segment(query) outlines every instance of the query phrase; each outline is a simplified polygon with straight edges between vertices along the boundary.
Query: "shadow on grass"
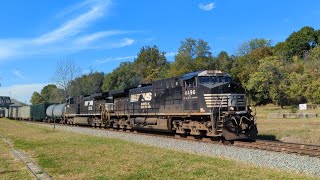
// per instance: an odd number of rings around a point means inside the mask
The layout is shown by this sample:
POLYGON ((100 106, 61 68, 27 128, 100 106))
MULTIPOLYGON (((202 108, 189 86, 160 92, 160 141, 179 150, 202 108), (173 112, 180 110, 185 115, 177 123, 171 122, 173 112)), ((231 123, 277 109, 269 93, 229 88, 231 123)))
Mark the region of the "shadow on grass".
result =
POLYGON ((4 171, 0 171, 0 174, 12 173, 22 171, 20 170, 8 170, 4 171))
POLYGON ((256 139, 265 140, 267 140, 280 141, 276 139, 276 136, 272 135, 264 134, 262 135, 258 135, 256 139))

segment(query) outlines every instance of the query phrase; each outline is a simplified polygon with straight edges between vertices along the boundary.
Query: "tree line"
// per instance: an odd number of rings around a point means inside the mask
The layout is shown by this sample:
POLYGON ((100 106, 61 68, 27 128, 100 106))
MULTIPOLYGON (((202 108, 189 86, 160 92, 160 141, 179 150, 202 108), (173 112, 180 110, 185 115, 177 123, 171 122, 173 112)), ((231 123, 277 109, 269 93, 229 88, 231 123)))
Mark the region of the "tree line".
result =
POLYGON ((245 42, 240 45, 235 55, 229 55, 226 51, 221 51, 217 56, 213 56, 211 48, 207 42, 201 39, 188 38, 182 41, 172 63, 166 59, 166 52, 160 50, 158 46, 148 46, 142 47, 136 58, 132 61, 123 62, 115 69, 109 73, 97 72, 91 71, 90 73, 79 76, 74 64, 67 61, 59 64, 55 75, 56 85, 52 84, 45 86, 40 93, 34 92, 31 99, 31 104, 36 104, 46 102, 53 103, 62 102, 64 98, 80 95, 86 95, 116 89, 121 89, 135 87, 141 84, 147 84, 159 79, 168 78, 182 75, 189 72, 208 69, 218 69, 231 74, 235 82, 241 84, 245 89, 249 97, 255 105, 273 103, 281 106, 302 103, 312 103, 316 104, 320 103, 320 30, 315 30, 314 28, 306 26, 297 31, 292 33, 285 41, 273 45, 272 41, 262 38, 253 39, 245 42))

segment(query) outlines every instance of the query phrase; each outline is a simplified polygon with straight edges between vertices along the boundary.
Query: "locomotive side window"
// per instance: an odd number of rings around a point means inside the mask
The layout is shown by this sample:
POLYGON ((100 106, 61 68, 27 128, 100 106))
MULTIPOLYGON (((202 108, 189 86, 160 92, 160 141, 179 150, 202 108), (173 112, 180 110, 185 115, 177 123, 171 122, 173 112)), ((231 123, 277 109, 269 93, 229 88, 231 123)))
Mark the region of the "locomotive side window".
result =
POLYGON ((171 88, 174 88, 175 84, 175 80, 173 78, 171 81, 171 88))
POLYGON ((195 78, 191 78, 191 79, 186 80, 184 84, 185 84, 185 87, 196 87, 197 86, 196 81, 196 79, 195 78))
POLYGON ((179 81, 176 77, 175 79, 175 86, 178 86, 179 85, 179 81))
POLYGON ((71 98, 67 101, 69 101, 69 104, 74 104, 75 103, 74 98, 71 98))
POLYGON ((199 80, 201 84, 212 83, 212 84, 222 82, 231 82, 231 78, 227 76, 202 76, 198 78, 200 79, 199 80))

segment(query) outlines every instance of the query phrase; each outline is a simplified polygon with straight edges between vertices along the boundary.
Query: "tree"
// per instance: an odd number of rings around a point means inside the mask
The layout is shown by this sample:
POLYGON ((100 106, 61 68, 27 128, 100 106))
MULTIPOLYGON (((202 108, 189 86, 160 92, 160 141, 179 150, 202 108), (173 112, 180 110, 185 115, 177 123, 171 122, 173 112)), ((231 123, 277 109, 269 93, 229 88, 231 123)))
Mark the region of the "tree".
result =
POLYGON ((105 75, 102 87, 102 90, 105 91, 121 89, 129 88, 139 86, 137 85, 141 84, 143 78, 138 76, 138 75, 134 68, 134 64, 130 62, 122 62, 119 67, 112 71, 112 72, 105 75))
POLYGON ((319 104, 320 102, 320 47, 319 47, 312 49, 309 59, 306 60, 304 64, 304 71, 305 71, 303 75, 304 79, 304 90, 305 90, 304 94, 308 102, 313 103, 319 104))
POLYGON ((231 73, 234 78, 243 84, 246 89, 247 82, 249 81, 249 75, 257 71, 257 70, 259 66, 259 60, 272 55, 272 52, 270 48, 268 47, 261 47, 263 48, 258 48, 253 50, 248 54, 243 56, 237 57, 235 61, 234 62, 234 66, 231 70, 231 73))
POLYGON ((71 96, 86 95, 102 92, 102 86, 104 77, 104 73, 100 72, 92 72, 92 71, 88 74, 83 75, 80 77, 75 78, 77 79, 72 80, 68 88, 71 96))
POLYGON ((271 40, 267 40, 262 38, 260 39, 259 39, 256 38, 249 41, 247 41, 241 44, 238 49, 238 56, 243 56, 247 55, 253 51, 253 50, 262 48, 271 47, 271 40))
POLYGON ((255 97, 255 101, 259 103, 264 102, 270 98, 274 102, 282 107, 283 107, 285 100, 286 96, 287 82, 286 84, 287 75, 285 71, 283 63, 279 58, 275 56, 271 56, 260 60, 258 70, 254 73, 250 74, 250 79, 249 79, 247 87, 249 91, 256 92, 255 97))
POLYGON ((297 32, 294 32, 283 42, 278 43, 275 47, 275 52, 278 54, 284 55, 287 59, 291 59, 293 56, 297 56, 301 58, 305 55, 304 54, 313 48, 318 46, 319 36, 319 31, 315 31, 312 27, 306 26, 302 28, 297 32))
POLYGON ((46 102, 50 102, 51 97, 53 93, 55 90, 56 88, 57 90, 57 86, 53 84, 50 84, 42 88, 41 93, 41 95, 44 101, 46 102))
POLYGON ((212 63, 213 59, 212 54, 211 55, 210 49, 211 49, 207 42, 201 39, 197 40, 190 38, 188 38, 184 41, 182 41, 177 55, 175 56, 175 60, 171 66, 169 71, 168 76, 171 77, 182 75, 189 72, 206 69, 212 69, 214 68, 209 66, 214 64, 212 63))
POLYGON ((221 51, 216 58, 215 57, 213 63, 215 64, 211 66, 216 68, 215 69, 221 70, 225 72, 230 72, 234 61, 235 60, 231 57, 229 57, 228 53, 224 51, 221 51))
POLYGON ((288 99, 288 101, 289 99, 291 104, 295 104, 304 103, 306 102, 305 93, 307 89, 308 84, 306 83, 309 81, 305 70, 305 62, 300 58, 296 56, 294 56, 291 62, 287 62, 284 68, 288 75, 287 79, 288 83, 288 87, 286 92, 288 99))
POLYGON ((166 59, 165 54, 165 52, 161 52, 158 48, 157 46, 149 47, 151 46, 144 46, 146 47, 142 47, 135 60, 134 63, 135 68, 137 71, 138 76, 142 77, 143 79, 143 83, 150 83, 154 81, 155 80, 165 77, 166 71, 168 70, 169 64, 166 59))
POLYGON ((30 102, 33 104, 31 105, 40 104, 44 102, 44 101, 43 97, 37 92, 36 91, 32 93, 34 94, 32 94, 30 102))
POLYGON ((70 94, 68 87, 70 86, 71 81, 75 79, 79 74, 80 70, 80 68, 76 66, 74 62, 70 60, 60 60, 62 61, 58 61, 57 66, 55 73, 53 77, 53 80, 57 82, 55 83, 62 88, 65 92, 65 97, 68 97, 70 94))
POLYGON ((64 90, 62 89, 57 88, 57 86, 53 84, 50 84, 42 88, 41 93, 35 92, 32 95, 30 102, 33 104, 49 103, 60 103, 64 101, 64 90))

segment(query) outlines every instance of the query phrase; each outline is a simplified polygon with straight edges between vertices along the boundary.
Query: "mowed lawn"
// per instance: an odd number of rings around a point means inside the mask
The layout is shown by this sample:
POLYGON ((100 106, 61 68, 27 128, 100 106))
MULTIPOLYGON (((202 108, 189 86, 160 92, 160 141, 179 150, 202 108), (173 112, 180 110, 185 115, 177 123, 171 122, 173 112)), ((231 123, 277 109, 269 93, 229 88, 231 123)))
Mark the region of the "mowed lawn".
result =
MULTIPOLYGON (((320 117, 314 118, 287 119, 276 119, 268 118, 268 114, 270 113, 291 112, 289 107, 282 109, 277 106, 269 105, 267 106, 256 107, 257 115, 257 121, 259 133, 259 138, 264 139, 269 139, 278 140, 295 143, 317 144, 320 145, 320 117)), ((310 110, 306 111, 299 111, 302 112, 311 112, 319 114, 319 110, 310 110)))
POLYGON ((0 142, 0 179, 34 179, 34 178, 27 168, 23 163, 16 159, 15 159, 6 143, 1 139, 0 142))
MULTIPOLYGON (((4 119, 0 119, 0 131, 13 141, 16 147, 26 152, 55 179, 312 179, 313 177, 301 175, 289 172, 285 172, 272 169, 256 167, 254 166, 220 158, 215 158, 186 153, 133 143, 121 140, 105 138, 60 131, 53 132, 52 129, 30 124, 4 119)), ((6 179, 6 174, 0 173, 0 179, 6 179)), ((29 177, 26 173, 24 177, 29 177)), ((19 175, 16 179, 21 179, 19 175)))

